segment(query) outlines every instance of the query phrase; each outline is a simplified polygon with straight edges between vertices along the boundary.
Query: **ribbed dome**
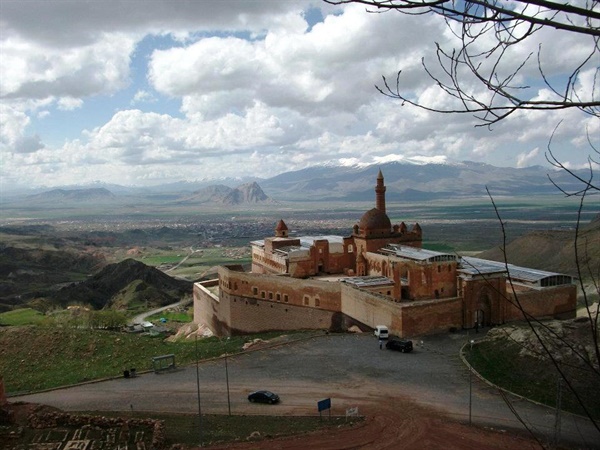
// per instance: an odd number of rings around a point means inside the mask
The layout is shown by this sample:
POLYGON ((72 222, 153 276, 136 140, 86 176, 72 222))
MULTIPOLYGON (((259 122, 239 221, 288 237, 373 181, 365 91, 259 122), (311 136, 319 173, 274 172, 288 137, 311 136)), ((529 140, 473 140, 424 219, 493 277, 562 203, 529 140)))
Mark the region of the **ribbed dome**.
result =
POLYGON ((391 222, 389 218, 386 213, 376 208, 373 208, 365 213, 362 217, 359 223, 359 228, 365 230, 384 230, 391 231, 391 222))

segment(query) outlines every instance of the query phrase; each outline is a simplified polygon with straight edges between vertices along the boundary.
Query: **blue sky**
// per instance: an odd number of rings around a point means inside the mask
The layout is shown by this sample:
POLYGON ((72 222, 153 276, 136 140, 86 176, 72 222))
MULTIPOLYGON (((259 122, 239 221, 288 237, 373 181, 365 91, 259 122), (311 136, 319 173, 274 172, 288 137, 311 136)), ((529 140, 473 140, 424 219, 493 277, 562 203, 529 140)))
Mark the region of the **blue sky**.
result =
MULTIPOLYGON (((65 0, 0 0, 0 187, 83 185, 99 181, 127 185, 153 185, 175 181, 259 175, 265 177, 318 164, 375 164, 390 161, 451 163, 468 159, 500 166, 548 165, 544 156, 552 131, 560 123, 551 146, 556 155, 570 167, 584 167, 590 152, 586 132, 598 143, 600 134, 598 120, 577 111, 519 113, 490 129, 476 128, 477 121, 470 115, 440 115, 407 106, 378 94, 374 87, 384 75, 391 79, 402 68, 403 93, 439 108, 452 106, 451 100, 440 94, 421 68, 421 58, 435 63, 435 42, 449 49, 458 46, 440 17, 367 13, 361 5, 335 7, 316 0, 263 1, 223 0, 190 2, 175 0, 111 0, 84 2, 65 0)), ((541 46, 545 73, 559 85, 589 49, 590 39, 544 29, 506 58, 508 68, 541 46)), ((524 67, 522 83, 531 85, 530 96, 546 97, 551 94, 540 83, 536 65, 524 67)), ((577 88, 584 97, 600 87, 593 75, 599 63, 593 60, 582 72, 577 88)))

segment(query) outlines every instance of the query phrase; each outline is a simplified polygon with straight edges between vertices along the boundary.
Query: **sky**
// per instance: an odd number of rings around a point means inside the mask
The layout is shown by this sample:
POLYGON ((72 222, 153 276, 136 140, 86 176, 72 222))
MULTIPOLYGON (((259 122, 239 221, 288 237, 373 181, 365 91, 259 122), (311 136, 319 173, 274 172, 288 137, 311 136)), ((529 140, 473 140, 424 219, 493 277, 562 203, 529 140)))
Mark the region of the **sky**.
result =
MULTIPOLYGON (((506 167, 548 166, 545 156, 552 133, 551 151, 568 167, 586 167, 590 149, 586 135, 596 144, 600 141, 600 121, 575 110, 519 113, 487 129, 469 114, 455 115, 428 112, 382 95, 375 90, 384 76, 395 82, 396 73, 402 69, 401 88, 410 98, 441 108, 453 107, 452 100, 441 94, 422 68, 422 60, 436 71, 436 42, 448 51, 458 45, 444 21, 435 15, 410 16, 393 12, 373 14, 360 5, 333 6, 317 0, 0 0, 0 188, 47 187, 101 183, 143 186, 175 182, 253 176, 265 178, 319 164, 350 165, 380 164, 392 161, 419 163, 449 163, 468 160, 506 167)), ((504 59, 509 69, 540 47, 545 76, 559 85, 589 51, 591 39, 549 29, 540 31, 504 59)), ((519 77, 533 99, 553 96, 541 82, 536 64, 526 64, 519 77)), ((584 67, 575 87, 584 99, 600 89, 600 81, 593 76, 600 63, 594 59, 584 67)), ((465 87, 476 92, 481 88, 465 80, 465 87)))

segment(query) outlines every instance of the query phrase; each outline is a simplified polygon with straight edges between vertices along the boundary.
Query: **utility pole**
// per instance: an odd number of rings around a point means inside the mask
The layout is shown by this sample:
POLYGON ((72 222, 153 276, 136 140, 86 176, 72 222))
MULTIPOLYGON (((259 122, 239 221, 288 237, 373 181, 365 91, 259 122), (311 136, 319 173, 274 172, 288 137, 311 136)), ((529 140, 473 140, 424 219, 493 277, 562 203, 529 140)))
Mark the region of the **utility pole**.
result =
POLYGON ((554 435, 554 448, 558 448, 559 443, 560 439, 561 419, 561 414, 562 392, 562 380, 560 372, 557 377, 557 386, 556 403, 554 435))
MULTIPOLYGON (((469 425, 473 424, 472 423, 472 370, 473 372, 472 363, 468 361, 469 365, 469 425)), ((472 353, 473 343, 474 345, 474 340, 470 340, 470 353, 472 353)))
POLYGON ((203 437, 202 424, 201 401, 200 392, 199 369, 199 365, 198 344, 197 340, 198 338, 196 333, 195 340, 196 366, 197 390, 198 409, 199 419, 199 446, 202 447, 203 437))
POLYGON ((226 380, 227 390, 228 410, 228 415, 231 416, 231 411, 230 392, 229 386, 228 367, 228 358, 226 354, 225 359, 225 364, 226 380))

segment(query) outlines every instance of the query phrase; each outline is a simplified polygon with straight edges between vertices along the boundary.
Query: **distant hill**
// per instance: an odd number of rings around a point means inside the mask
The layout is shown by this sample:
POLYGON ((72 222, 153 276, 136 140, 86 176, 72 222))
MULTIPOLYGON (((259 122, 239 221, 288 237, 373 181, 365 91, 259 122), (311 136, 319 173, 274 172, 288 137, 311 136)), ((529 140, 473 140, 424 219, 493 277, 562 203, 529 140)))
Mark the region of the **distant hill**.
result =
POLYGON ((223 204, 235 205, 246 204, 253 204, 266 202, 270 202, 271 200, 263 191, 259 185, 255 182, 251 182, 242 185, 234 189, 225 196, 222 201, 223 204))
MULTIPOLYGON (((532 232, 518 238, 507 244, 506 251, 508 262, 515 265, 553 272, 564 273, 577 276, 577 270, 574 245, 575 230, 549 230, 532 232)), ((580 262, 583 262, 582 269, 586 275, 590 268, 585 265, 586 257, 590 264, 593 272, 597 277, 600 261, 600 214, 592 222, 581 227, 578 239, 580 262)), ((481 253, 477 257, 498 261, 504 261, 502 249, 495 248, 481 253)))
MULTIPOLYGON (((110 191, 96 182, 96 187, 71 189, 56 189, 21 198, 9 195, 6 199, 0 198, 0 202, 17 209, 29 203, 50 208, 58 204, 62 207, 69 203, 76 207, 85 202, 93 202, 103 205, 120 205, 126 208, 140 205, 201 204, 227 204, 231 205, 256 204, 273 201, 372 201, 375 182, 378 171, 382 170, 387 188, 386 196, 389 202, 485 197, 487 187, 493 196, 530 196, 556 194, 557 190, 548 176, 564 189, 575 191, 579 189, 575 178, 564 171, 555 171, 548 167, 536 166, 524 168, 496 167, 488 164, 465 161, 440 164, 419 164, 395 162, 365 166, 347 166, 321 165, 284 173, 268 179, 255 179, 234 188, 232 183, 243 181, 231 179, 214 180, 212 184, 207 180, 192 182, 185 181, 158 186, 126 188, 112 185, 110 191)), ((584 171, 573 171, 585 179, 589 175, 584 171)))
POLYGON ((190 195, 185 196, 181 200, 182 203, 207 203, 233 205, 253 204, 271 202, 273 201, 267 196, 256 182, 250 182, 241 185, 235 188, 231 188, 225 185, 217 185, 209 186, 194 192, 190 195))
POLYGON ((513 196, 555 194, 557 189, 548 178, 549 173, 559 185, 568 190, 577 185, 574 178, 562 171, 555 172, 545 167, 537 166, 522 168, 495 167, 487 164, 466 161, 454 163, 421 165, 395 162, 383 164, 358 167, 334 166, 316 166, 296 171, 288 172, 260 182, 266 193, 277 200, 352 201, 372 199, 376 176, 380 168, 384 176, 387 188, 386 197, 388 201, 417 201, 447 198, 486 196, 486 186, 494 196, 508 195, 513 196))
POLYGON ((102 255, 71 249, 67 250, 47 249, 31 249, 0 245, 0 312, 9 310, 15 307, 29 305, 37 297, 45 297, 50 289, 54 286, 84 277, 106 263, 102 255))
POLYGON ((104 201, 109 201, 115 199, 115 194, 104 188, 90 188, 88 189, 74 189, 70 190, 66 189, 55 189, 37 194, 28 196, 28 200, 50 202, 57 202, 67 201, 71 202, 104 201))
POLYGON ((124 307, 129 304, 136 303, 146 306, 164 306, 178 301, 191 294, 193 282, 175 279, 154 268, 133 259, 127 259, 118 263, 108 265, 88 280, 62 288, 52 296, 53 300, 64 307, 70 304, 84 304, 89 305, 96 309, 101 309, 105 307, 124 307))
POLYGON ((222 202, 227 195, 233 191, 233 188, 222 184, 218 184, 205 187, 199 190, 195 191, 189 195, 187 195, 181 199, 181 202, 192 203, 207 203, 222 202))

